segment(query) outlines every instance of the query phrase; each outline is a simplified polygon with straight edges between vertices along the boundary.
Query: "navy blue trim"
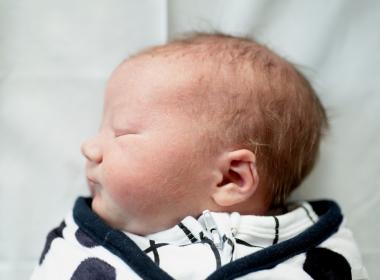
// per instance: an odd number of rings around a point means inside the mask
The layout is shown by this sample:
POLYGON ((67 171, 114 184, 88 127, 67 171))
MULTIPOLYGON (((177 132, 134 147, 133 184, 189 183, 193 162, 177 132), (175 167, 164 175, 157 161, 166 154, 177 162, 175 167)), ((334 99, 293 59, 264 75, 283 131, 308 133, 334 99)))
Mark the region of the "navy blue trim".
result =
POLYGON ((343 218, 339 207, 335 202, 327 200, 309 202, 320 216, 319 220, 316 223, 300 234, 288 240, 266 248, 221 267, 221 268, 210 275, 206 280, 232 279, 261 270, 272 268, 290 258, 306 251, 310 248, 314 248, 328 238, 338 230, 343 218))
MULTIPOLYGON (((286 260, 294 256, 305 252, 310 248, 314 248, 328 238, 338 230, 343 218, 339 207, 335 202, 327 200, 310 202, 314 210, 320 217, 316 223, 300 234, 290 239, 268 247, 245 257, 236 260, 223 266, 210 275, 206 280, 233 279, 254 272, 265 269, 269 269, 286 260)), ((86 199, 82 197, 77 199, 74 208, 74 220, 80 226, 82 230, 97 242, 119 257, 143 279, 173 279, 150 259, 130 238, 120 231, 113 229, 104 223, 90 208, 91 199, 86 199)))
POLYGON ((74 220, 83 231, 92 238, 100 245, 105 247, 110 251, 121 259, 142 278, 145 279, 173 280, 173 278, 155 264, 131 239, 121 231, 113 229, 102 221, 91 209, 90 205, 91 203, 91 199, 81 197, 76 200, 74 208, 74 220))

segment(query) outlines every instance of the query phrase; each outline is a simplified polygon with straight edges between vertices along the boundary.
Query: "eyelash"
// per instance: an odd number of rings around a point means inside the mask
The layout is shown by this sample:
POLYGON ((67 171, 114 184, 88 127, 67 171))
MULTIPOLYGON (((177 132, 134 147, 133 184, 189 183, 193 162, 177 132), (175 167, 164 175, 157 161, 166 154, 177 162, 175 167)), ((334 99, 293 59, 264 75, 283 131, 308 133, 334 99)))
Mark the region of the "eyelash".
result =
POLYGON ((133 132, 128 130, 115 130, 114 137, 115 135, 115 138, 128 135, 132 135, 137 134, 133 132))
POLYGON ((127 131, 115 131, 115 133, 114 134, 116 138, 119 137, 124 136, 132 133, 129 132, 127 131))

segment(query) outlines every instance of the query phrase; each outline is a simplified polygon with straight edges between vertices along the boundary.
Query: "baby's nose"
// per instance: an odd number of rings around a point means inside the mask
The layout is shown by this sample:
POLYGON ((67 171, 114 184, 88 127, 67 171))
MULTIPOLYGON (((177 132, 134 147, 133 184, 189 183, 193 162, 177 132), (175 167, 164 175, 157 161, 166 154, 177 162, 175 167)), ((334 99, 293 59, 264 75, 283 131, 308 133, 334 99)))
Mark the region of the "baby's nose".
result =
POLYGON ((82 154, 90 161, 98 164, 102 162, 102 151, 100 146, 96 138, 92 138, 87 140, 82 144, 81 149, 82 154))

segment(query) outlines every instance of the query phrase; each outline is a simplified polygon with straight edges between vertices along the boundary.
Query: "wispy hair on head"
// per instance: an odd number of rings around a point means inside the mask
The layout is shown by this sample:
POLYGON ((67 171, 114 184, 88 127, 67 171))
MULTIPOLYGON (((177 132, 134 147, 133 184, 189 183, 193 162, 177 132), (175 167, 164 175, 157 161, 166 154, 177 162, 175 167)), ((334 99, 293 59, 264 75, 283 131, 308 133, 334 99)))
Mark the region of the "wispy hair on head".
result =
POLYGON ((251 150, 256 156, 261 186, 267 188, 272 207, 276 207, 282 205, 291 192, 300 185, 304 178, 310 173, 317 159, 321 138, 328 127, 328 121, 325 110, 310 83, 301 72, 290 63, 263 45, 250 38, 232 36, 219 33, 212 34, 206 33, 194 33, 181 38, 174 39, 166 44, 147 49, 137 55, 161 56, 179 59, 191 58, 202 70, 202 66, 207 65, 208 72, 203 71, 203 83, 207 90, 201 91, 191 97, 198 101, 192 103, 192 112, 199 110, 200 115, 207 115, 208 131, 212 138, 210 150, 215 151, 218 147, 245 148, 251 150))

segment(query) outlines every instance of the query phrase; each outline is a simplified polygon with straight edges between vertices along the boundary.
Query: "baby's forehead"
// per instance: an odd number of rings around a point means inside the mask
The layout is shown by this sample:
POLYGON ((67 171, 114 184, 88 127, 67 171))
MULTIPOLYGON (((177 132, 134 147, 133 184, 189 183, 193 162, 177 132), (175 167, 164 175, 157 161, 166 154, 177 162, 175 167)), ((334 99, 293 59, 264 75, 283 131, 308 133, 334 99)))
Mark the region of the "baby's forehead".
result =
MULTIPOLYGON (((153 109, 161 108, 168 111, 171 108, 197 111, 200 102, 206 98, 207 84, 206 80, 211 75, 212 71, 200 63, 195 62, 190 59, 180 59, 158 56, 154 57, 148 56, 140 56, 125 61, 114 71, 109 80, 106 92, 106 105, 119 102, 122 98, 124 106, 131 106, 143 104, 153 109)), ((122 107, 122 104, 117 105, 122 107)))
POLYGON ((180 59, 171 57, 156 56, 155 57, 145 55, 126 60, 117 67, 111 76, 108 83, 107 91, 112 91, 118 89, 125 89, 126 95, 130 94, 131 89, 146 97, 169 101, 173 101, 177 98, 185 98, 185 96, 190 96, 200 94, 208 79, 209 80, 212 74, 211 68, 206 64, 195 61, 188 58, 184 58, 180 59))

